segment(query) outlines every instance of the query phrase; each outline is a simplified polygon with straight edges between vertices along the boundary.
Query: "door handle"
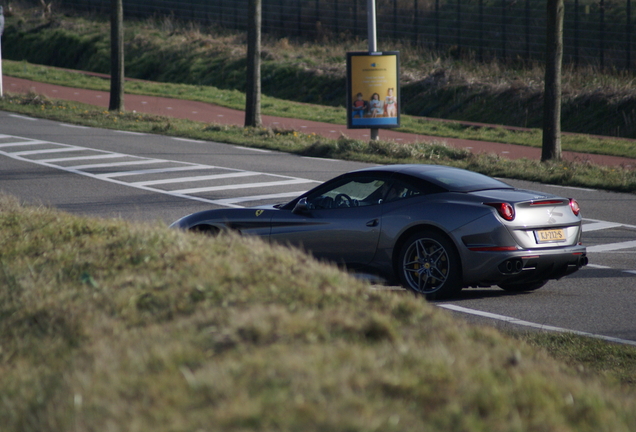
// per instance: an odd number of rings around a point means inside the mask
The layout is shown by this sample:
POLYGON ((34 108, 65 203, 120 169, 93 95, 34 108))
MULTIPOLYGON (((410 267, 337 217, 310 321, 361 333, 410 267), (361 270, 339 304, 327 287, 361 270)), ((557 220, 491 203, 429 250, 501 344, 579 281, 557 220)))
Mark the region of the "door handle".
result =
POLYGON ((366 226, 370 227, 374 227, 378 226, 379 222, 379 220, 378 219, 374 219, 366 223, 366 226))

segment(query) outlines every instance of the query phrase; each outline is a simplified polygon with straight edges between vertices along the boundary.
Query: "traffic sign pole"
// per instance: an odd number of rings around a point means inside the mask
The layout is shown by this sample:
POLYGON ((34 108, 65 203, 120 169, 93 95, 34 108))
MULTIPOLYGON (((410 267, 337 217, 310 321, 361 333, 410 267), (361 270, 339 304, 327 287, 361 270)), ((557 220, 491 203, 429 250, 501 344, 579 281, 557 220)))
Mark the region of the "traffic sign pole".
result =
MULTIPOLYGON (((368 33, 368 50, 370 54, 377 52, 377 38, 376 15, 376 5, 375 0, 367 0, 367 11, 368 33)), ((370 136, 371 140, 379 140, 379 128, 370 128, 370 136)))
POLYGON ((2 35, 4 28, 4 19, 3 8, 4 7, 0 6, 0 97, 3 97, 3 87, 2 76, 3 78, 2 69, 2 53, 1 49, 2 43, 2 35))

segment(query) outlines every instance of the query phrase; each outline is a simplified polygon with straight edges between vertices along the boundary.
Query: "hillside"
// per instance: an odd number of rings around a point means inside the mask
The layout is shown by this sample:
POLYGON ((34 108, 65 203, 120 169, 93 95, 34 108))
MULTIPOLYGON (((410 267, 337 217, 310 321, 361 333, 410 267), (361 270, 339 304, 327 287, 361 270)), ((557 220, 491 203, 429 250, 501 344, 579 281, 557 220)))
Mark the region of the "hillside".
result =
POLYGON ((406 292, 376 290, 331 266, 318 263, 301 252, 267 244, 257 239, 225 235, 214 238, 184 233, 157 225, 137 225, 118 220, 101 220, 72 216, 52 209, 20 206, 15 199, 0 195, 0 414, 3 432, 92 431, 181 431, 212 430, 341 431, 628 432, 636 429, 635 402, 629 389, 554 360, 547 353, 491 329, 471 326, 406 292))

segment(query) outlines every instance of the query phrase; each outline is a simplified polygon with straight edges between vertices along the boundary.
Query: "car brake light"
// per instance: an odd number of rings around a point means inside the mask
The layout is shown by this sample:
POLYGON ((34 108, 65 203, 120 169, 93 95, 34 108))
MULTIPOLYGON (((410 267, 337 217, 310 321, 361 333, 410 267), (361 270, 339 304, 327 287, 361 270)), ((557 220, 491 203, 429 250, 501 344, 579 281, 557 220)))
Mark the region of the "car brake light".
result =
POLYGON ((508 221, 512 221, 515 217, 515 213, 514 208, 511 204, 507 203, 483 203, 495 208, 501 217, 508 221))
POLYGON ((570 207, 572 210, 575 216, 578 216, 580 213, 580 207, 577 201, 573 199, 570 199, 569 202, 570 207))
POLYGON ((530 203, 531 206, 550 205, 563 204, 564 202, 565 201, 558 199, 560 200, 550 200, 534 201, 530 203))

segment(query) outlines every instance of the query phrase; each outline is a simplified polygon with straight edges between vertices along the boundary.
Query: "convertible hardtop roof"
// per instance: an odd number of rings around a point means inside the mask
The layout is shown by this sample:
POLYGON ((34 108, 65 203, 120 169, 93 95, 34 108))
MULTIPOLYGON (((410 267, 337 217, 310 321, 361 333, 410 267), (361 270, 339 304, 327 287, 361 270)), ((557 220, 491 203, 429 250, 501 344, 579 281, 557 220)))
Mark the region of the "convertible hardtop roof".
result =
POLYGON ((449 191, 458 192, 466 192, 491 189, 513 189, 513 187, 503 182, 488 176, 478 173, 458 168, 440 165, 416 164, 404 164, 400 165, 393 165, 379 166, 362 169, 355 172, 379 172, 398 173, 404 175, 410 176, 430 182, 449 191))

